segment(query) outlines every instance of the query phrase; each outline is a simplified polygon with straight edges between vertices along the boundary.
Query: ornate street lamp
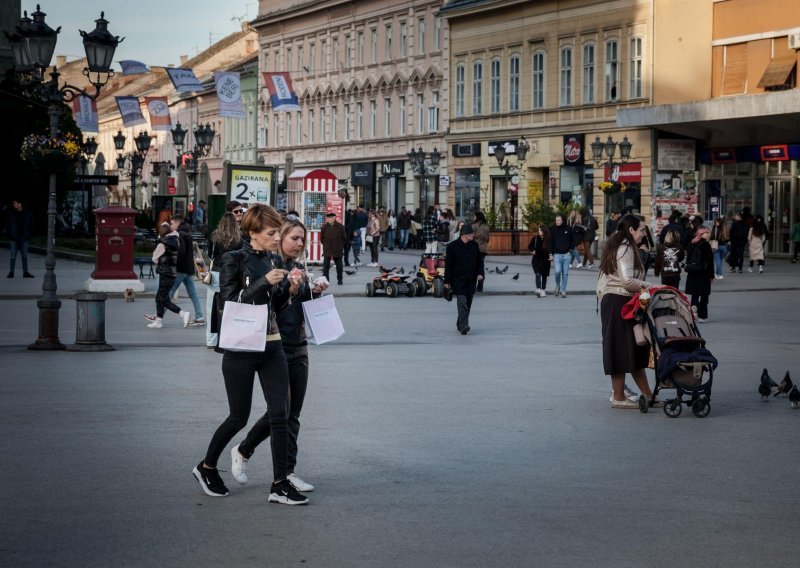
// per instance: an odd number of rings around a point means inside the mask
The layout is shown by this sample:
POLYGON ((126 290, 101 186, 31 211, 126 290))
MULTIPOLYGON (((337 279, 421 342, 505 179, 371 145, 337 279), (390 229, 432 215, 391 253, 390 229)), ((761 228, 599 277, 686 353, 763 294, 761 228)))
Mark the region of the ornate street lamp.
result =
POLYGON ((624 136, 623 141, 618 143, 614 141, 610 134, 606 141, 602 142, 599 136, 596 136, 595 141, 591 143, 592 156, 596 167, 607 166, 611 169, 620 164, 614 161, 617 147, 619 147, 621 163, 627 163, 630 157, 632 143, 628 141, 627 136, 624 136), (603 161, 604 155, 606 159, 603 161))
MULTIPOLYGON (((202 157, 206 157, 210 152, 216 132, 208 122, 204 125, 200 124, 193 131, 195 143, 190 153, 191 157, 191 168, 193 172, 193 176, 192 211, 196 211, 199 159, 202 157)), ((188 131, 182 128, 179 121, 171 131, 173 140, 173 144, 178 152, 177 167, 180 167, 181 155, 183 155, 182 149, 185 143, 186 135, 188 131)))
POLYGON ((500 144, 495 146, 494 153, 500 168, 504 172, 506 180, 506 187, 510 193, 511 210, 510 214, 511 218, 511 250, 512 254, 517 254, 519 250, 517 235, 516 209, 517 209, 519 185, 517 181, 516 189, 512 190, 510 181, 512 175, 518 175, 525 161, 530 146, 523 135, 520 140, 516 143, 516 152, 517 164, 512 164, 506 160, 506 151, 504 145, 500 144))
POLYGON ((142 131, 134 138, 135 150, 127 154, 123 153, 127 139, 120 129, 117 134, 113 138, 115 149, 119 152, 116 162, 119 170, 123 170, 128 159, 130 160, 130 178, 131 182, 130 205, 132 209, 136 209, 135 203, 136 189, 136 180, 140 175, 145 162, 146 156, 150 148, 152 137, 147 131, 142 131))
POLYGON ((427 200, 429 177, 435 175, 438 171, 440 160, 442 155, 435 146, 432 151, 426 155, 423 149, 420 147, 416 150, 412 147, 411 151, 407 153, 412 171, 419 180, 420 185, 419 204, 421 214, 424 216, 427 208, 427 200))
MULTIPOLYGON (((72 101, 79 95, 93 100, 97 98, 101 89, 114 74, 111 65, 116 47, 123 40, 109 33, 103 11, 96 23, 96 29, 88 33, 79 30, 82 37, 88 66, 82 71, 94 88, 94 93, 69 84, 59 84, 59 74, 55 66, 49 74, 50 79, 45 81, 45 70, 49 67, 61 28, 54 30, 45 22, 45 15, 38 4, 36 10, 29 19, 26 13, 17 23, 12 34, 6 34, 15 60, 15 69, 26 96, 43 102, 48 105, 50 138, 57 138, 59 134, 58 125, 64 103, 72 101)), ((39 338, 28 348, 38 350, 65 349, 58 336, 60 301, 57 296, 54 247, 55 240, 56 202, 56 173, 51 171, 49 183, 47 251, 41 297, 37 301, 39 312, 39 338)))

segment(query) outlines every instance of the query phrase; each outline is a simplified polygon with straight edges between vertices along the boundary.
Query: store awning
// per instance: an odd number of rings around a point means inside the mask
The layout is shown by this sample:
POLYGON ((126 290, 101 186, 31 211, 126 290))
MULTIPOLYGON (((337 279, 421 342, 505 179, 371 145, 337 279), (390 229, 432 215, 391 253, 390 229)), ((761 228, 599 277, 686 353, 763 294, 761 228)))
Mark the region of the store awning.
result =
POLYGON ((789 77, 797 62, 797 58, 793 52, 789 54, 783 54, 778 57, 774 57, 770 62, 757 86, 760 88, 770 88, 787 86, 789 77))
POLYGON ((295 170, 289 177, 287 181, 287 191, 335 192, 338 190, 336 176, 331 172, 326 170, 318 169, 311 170, 307 169, 295 170))

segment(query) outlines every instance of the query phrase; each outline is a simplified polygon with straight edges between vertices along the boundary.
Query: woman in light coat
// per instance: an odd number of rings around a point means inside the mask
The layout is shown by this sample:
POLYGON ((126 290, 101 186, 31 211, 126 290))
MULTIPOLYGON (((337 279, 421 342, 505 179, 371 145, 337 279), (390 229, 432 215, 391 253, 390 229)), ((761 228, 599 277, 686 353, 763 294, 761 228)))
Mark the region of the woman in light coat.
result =
POLYGON ((759 273, 763 273, 765 256, 764 253, 764 244, 766 240, 766 227, 761 217, 757 216, 754 220, 753 225, 748 232, 749 265, 748 272, 753 272, 754 262, 758 261, 759 273))

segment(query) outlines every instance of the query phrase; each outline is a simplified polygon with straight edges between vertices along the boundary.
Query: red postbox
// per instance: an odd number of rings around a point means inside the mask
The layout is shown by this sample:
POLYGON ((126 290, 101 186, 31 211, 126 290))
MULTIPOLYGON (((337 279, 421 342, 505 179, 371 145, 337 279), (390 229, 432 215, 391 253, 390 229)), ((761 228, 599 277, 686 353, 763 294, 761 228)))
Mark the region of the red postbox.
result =
POLYGON ((127 207, 112 205, 94 211, 96 218, 96 267, 91 277, 96 280, 138 279, 134 270, 134 238, 136 210, 127 207))

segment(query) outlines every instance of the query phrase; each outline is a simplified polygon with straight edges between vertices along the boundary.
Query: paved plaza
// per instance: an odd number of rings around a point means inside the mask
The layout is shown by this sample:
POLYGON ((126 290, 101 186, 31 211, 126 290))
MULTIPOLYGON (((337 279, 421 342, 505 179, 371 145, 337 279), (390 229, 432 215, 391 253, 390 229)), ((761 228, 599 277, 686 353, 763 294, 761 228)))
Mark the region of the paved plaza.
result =
MULTIPOLYGON (((250 484, 241 487, 231 478, 225 452, 219 466, 232 494, 222 500, 206 497, 190 473, 227 410, 218 354, 204 348, 202 328, 182 328, 177 317, 167 315, 163 330, 149 330, 141 313, 154 311, 155 280, 145 279, 147 291, 128 304, 117 294, 106 302, 106 338, 117 350, 103 353, 31 352, 25 347, 36 339, 43 257, 31 255, 33 280, 0 279, 0 412, 3 424, 0 451, 6 461, 0 493, 0 566, 48 566, 491 567, 797 566, 799 514, 800 414, 784 398, 761 402, 755 389, 764 366, 778 382, 788 368, 800 382, 800 265, 770 259, 765 274, 729 275, 713 284, 709 322, 700 328, 721 364, 714 380, 710 416, 699 420, 687 409, 675 420, 660 411, 612 410, 608 402, 610 382, 602 373, 599 318, 593 293, 597 272, 572 270, 569 298, 536 298, 527 256, 490 258, 489 267, 510 265, 506 274, 489 276, 486 293, 475 298, 469 336, 457 334, 455 305, 438 298, 363 298, 364 285, 375 272, 364 268, 333 289, 347 334, 335 343, 310 348, 311 374, 302 421, 298 475, 316 486, 307 508, 266 504, 272 466, 268 446, 261 446, 249 464, 250 484)), ((69 346, 75 341, 75 294, 92 272, 91 264, 59 259, 56 269, 61 300, 60 339, 69 346)), ((383 264, 411 267, 420 257, 409 252, 382 256, 383 264)), ((257 387, 250 424, 266 407, 257 387)), ((7 266, 9 250, 0 248, 0 266, 7 266)), ((192 309, 184 294, 179 305, 192 309)))

